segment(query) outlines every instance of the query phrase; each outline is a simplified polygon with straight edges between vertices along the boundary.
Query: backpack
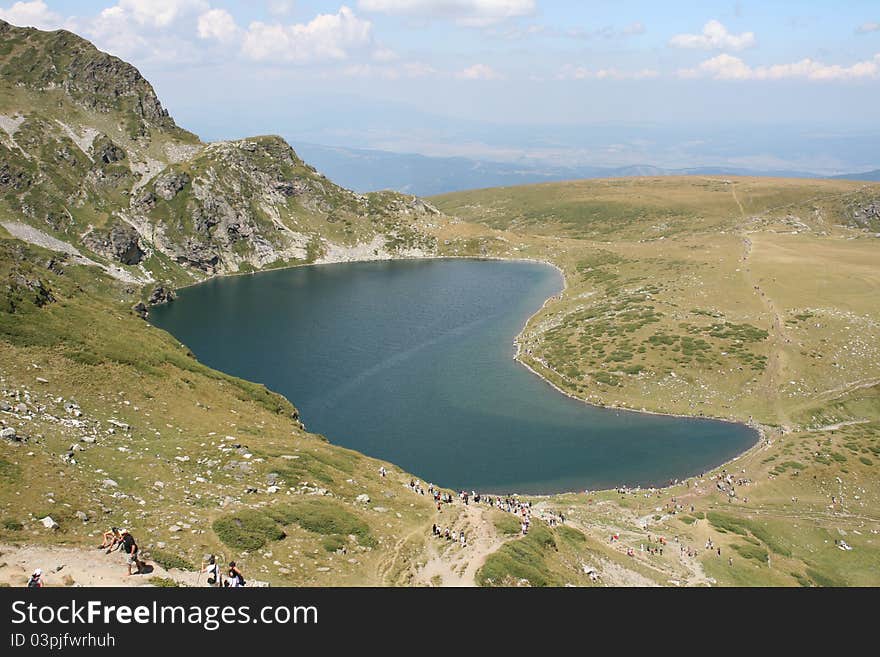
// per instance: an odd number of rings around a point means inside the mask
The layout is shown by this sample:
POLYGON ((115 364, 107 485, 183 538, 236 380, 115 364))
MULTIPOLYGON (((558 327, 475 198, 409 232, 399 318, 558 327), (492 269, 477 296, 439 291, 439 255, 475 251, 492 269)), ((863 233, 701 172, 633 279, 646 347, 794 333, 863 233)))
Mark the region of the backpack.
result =
POLYGON ((28 582, 27 587, 41 587, 41 584, 38 578, 31 577, 28 582))

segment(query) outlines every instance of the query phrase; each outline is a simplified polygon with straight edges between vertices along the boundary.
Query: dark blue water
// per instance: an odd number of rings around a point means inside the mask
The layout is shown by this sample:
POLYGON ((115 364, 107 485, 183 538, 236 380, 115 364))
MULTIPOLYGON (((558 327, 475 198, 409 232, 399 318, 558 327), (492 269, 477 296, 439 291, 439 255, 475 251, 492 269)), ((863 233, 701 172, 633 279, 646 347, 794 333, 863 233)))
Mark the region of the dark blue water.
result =
POLYGON ((395 463, 429 481, 445 486, 496 492, 547 493, 624 485, 651 485, 700 473, 751 447, 757 436, 745 426, 708 420, 665 417, 595 408, 564 396, 513 360, 513 340, 529 316, 562 287, 561 275, 549 266, 531 263, 464 260, 427 260, 315 266, 214 280, 181 291, 177 302, 151 310, 151 320, 189 346, 202 362, 233 375, 259 382, 288 397, 299 409, 307 427, 339 444, 395 463))

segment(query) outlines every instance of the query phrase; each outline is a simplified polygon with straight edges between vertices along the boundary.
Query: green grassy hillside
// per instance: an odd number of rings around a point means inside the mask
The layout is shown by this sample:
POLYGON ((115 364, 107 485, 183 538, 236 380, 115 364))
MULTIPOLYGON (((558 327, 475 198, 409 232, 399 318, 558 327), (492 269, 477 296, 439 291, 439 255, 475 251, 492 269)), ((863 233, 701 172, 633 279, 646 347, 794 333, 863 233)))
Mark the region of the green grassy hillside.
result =
MULTIPOLYGON (((152 561, 189 569, 210 552, 243 562, 249 577, 290 585, 380 584, 585 585, 878 585, 880 431, 880 270, 877 266, 879 186, 861 183, 700 177, 591 181, 461 193, 424 201, 390 193, 357 196, 321 177, 276 136, 205 145, 173 122, 137 70, 68 33, 15 28, 0 22, 0 431, 0 545, 93 547, 110 524, 133 528, 152 561), (762 443, 723 468, 665 489, 587 492, 535 499, 532 530, 521 538, 516 517, 481 505, 436 507, 408 487, 415 475, 342 448, 302 427, 294 404, 264 387, 207 368, 171 336, 143 321, 132 307, 160 284, 181 285, 220 274, 316 262, 423 254, 535 259, 554 263, 565 273, 566 289, 532 318, 520 336, 520 361, 568 394, 595 404, 751 421, 763 431, 762 443), (467 532, 467 547, 431 537, 433 523, 467 532), (51 530, 40 521, 48 515, 59 525, 51 530)), ((0 582, 17 583, 10 565, 0 558, 0 582)))

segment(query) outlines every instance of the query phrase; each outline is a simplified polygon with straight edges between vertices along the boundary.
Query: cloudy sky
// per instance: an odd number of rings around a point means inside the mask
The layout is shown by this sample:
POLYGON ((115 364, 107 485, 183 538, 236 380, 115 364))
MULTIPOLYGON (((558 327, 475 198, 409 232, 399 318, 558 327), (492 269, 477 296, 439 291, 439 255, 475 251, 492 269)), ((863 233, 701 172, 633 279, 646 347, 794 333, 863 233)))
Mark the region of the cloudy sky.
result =
MULTIPOLYGON (((846 140, 876 133, 880 90, 880 1, 866 0, 653 2, 622 0, 348 0, 345 4, 323 0, 25 0, 13 3, 0 0, 0 16, 12 23, 50 29, 66 27, 90 39, 102 49, 133 62, 153 83, 178 121, 208 138, 240 136, 252 132, 277 132, 319 142, 437 154, 461 154, 498 159, 554 157, 567 148, 583 153, 596 147, 591 139, 571 140, 609 126, 623 151, 637 149, 639 140, 700 141, 706 134, 726 133, 736 142, 751 134, 781 134, 772 127, 846 140)), ((790 149, 783 155, 756 152, 751 156, 795 166, 819 156, 790 149)), ((828 151, 814 169, 853 165, 847 154, 828 151)))

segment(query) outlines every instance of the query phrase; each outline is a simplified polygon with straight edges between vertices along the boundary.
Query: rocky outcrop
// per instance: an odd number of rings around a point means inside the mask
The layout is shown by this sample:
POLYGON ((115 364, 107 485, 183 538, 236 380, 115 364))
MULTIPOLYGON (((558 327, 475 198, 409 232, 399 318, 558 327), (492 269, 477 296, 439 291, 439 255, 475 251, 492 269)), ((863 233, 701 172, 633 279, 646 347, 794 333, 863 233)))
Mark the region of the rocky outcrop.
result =
POLYGON ((867 230, 880 231, 880 201, 874 200, 853 207, 851 211, 851 221, 854 226, 867 230))
POLYGON ((193 238, 188 238, 181 244, 172 247, 173 251, 172 255, 178 263, 184 265, 195 268, 211 275, 218 273, 218 269, 220 264, 220 256, 216 247, 210 244, 200 242, 193 238))
POLYGON ((171 201, 190 181, 189 175, 184 172, 182 173, 172 172, 158 176, 154 185, 155 194, 159 197, 167 201, 171 201))
POLYGON ((7 48, 0 48, 0 93, 21 101, 5 110, 0 142, 0 194, 23 223, 72 248, 81 245, 117 264, 140 265, 155 255, 168 256, 147 264, 142 274, 116 266, 98 265, 120 279, 152 280, 150 272, 164 271, 163 280, 197 280, 216 274, 258 270, 270 266, 353 258, 377 258, 430 254, 435 244, 418 219, 439 214, 434 207, 414 197, 388 192, 359 195, 336 185, 300 159, 292 147, 279 136, 265 136, 206 144, 177 127, 160 104, 151 86, 133 67, 96 49, 90 43, 66 31, 48 32, 0 24, 0 33, 7 48))
POLYGON ((148 299, 149 305, 153 306, 171 302, 176 298, 176 293, 170 288, 160 285, 153 289, 148 299))
POLYGON ((96 253, 126 265, 137 265, 142 261, 146 253, 140 242, 140 236, 136 230, 127 224, 117 223, 106 232, 92 231, 82 238, 83 244, 96 253))
POLYGON ((56 300, 47 283, 33 273, 13 270, 6 283, 6 294, 7 310, 14 313, 24 301, 40 308, 56 300))
POLYGON ((122 161, 126 158, 126 154, 124 150, 108 138, 104 137, 95 141, 92 147, 92 156, 95 161, 105 164, 111 164, 122 161))
POLYGON ((108 113, 124 106, 140 119, 137 133, 147 135, 150 127, 162 130, 175 130, 177 126, 159 100, 153 88, 133 65, 99 50, 85 39, 65 30, 46 32, 28 28, 17 28, 0 19, 0 37, 15 37, 24 39, 26 43, 2 70, 2 75, 15 84, 38 90, 60 88, 77 104, 87 109, 108 113))

